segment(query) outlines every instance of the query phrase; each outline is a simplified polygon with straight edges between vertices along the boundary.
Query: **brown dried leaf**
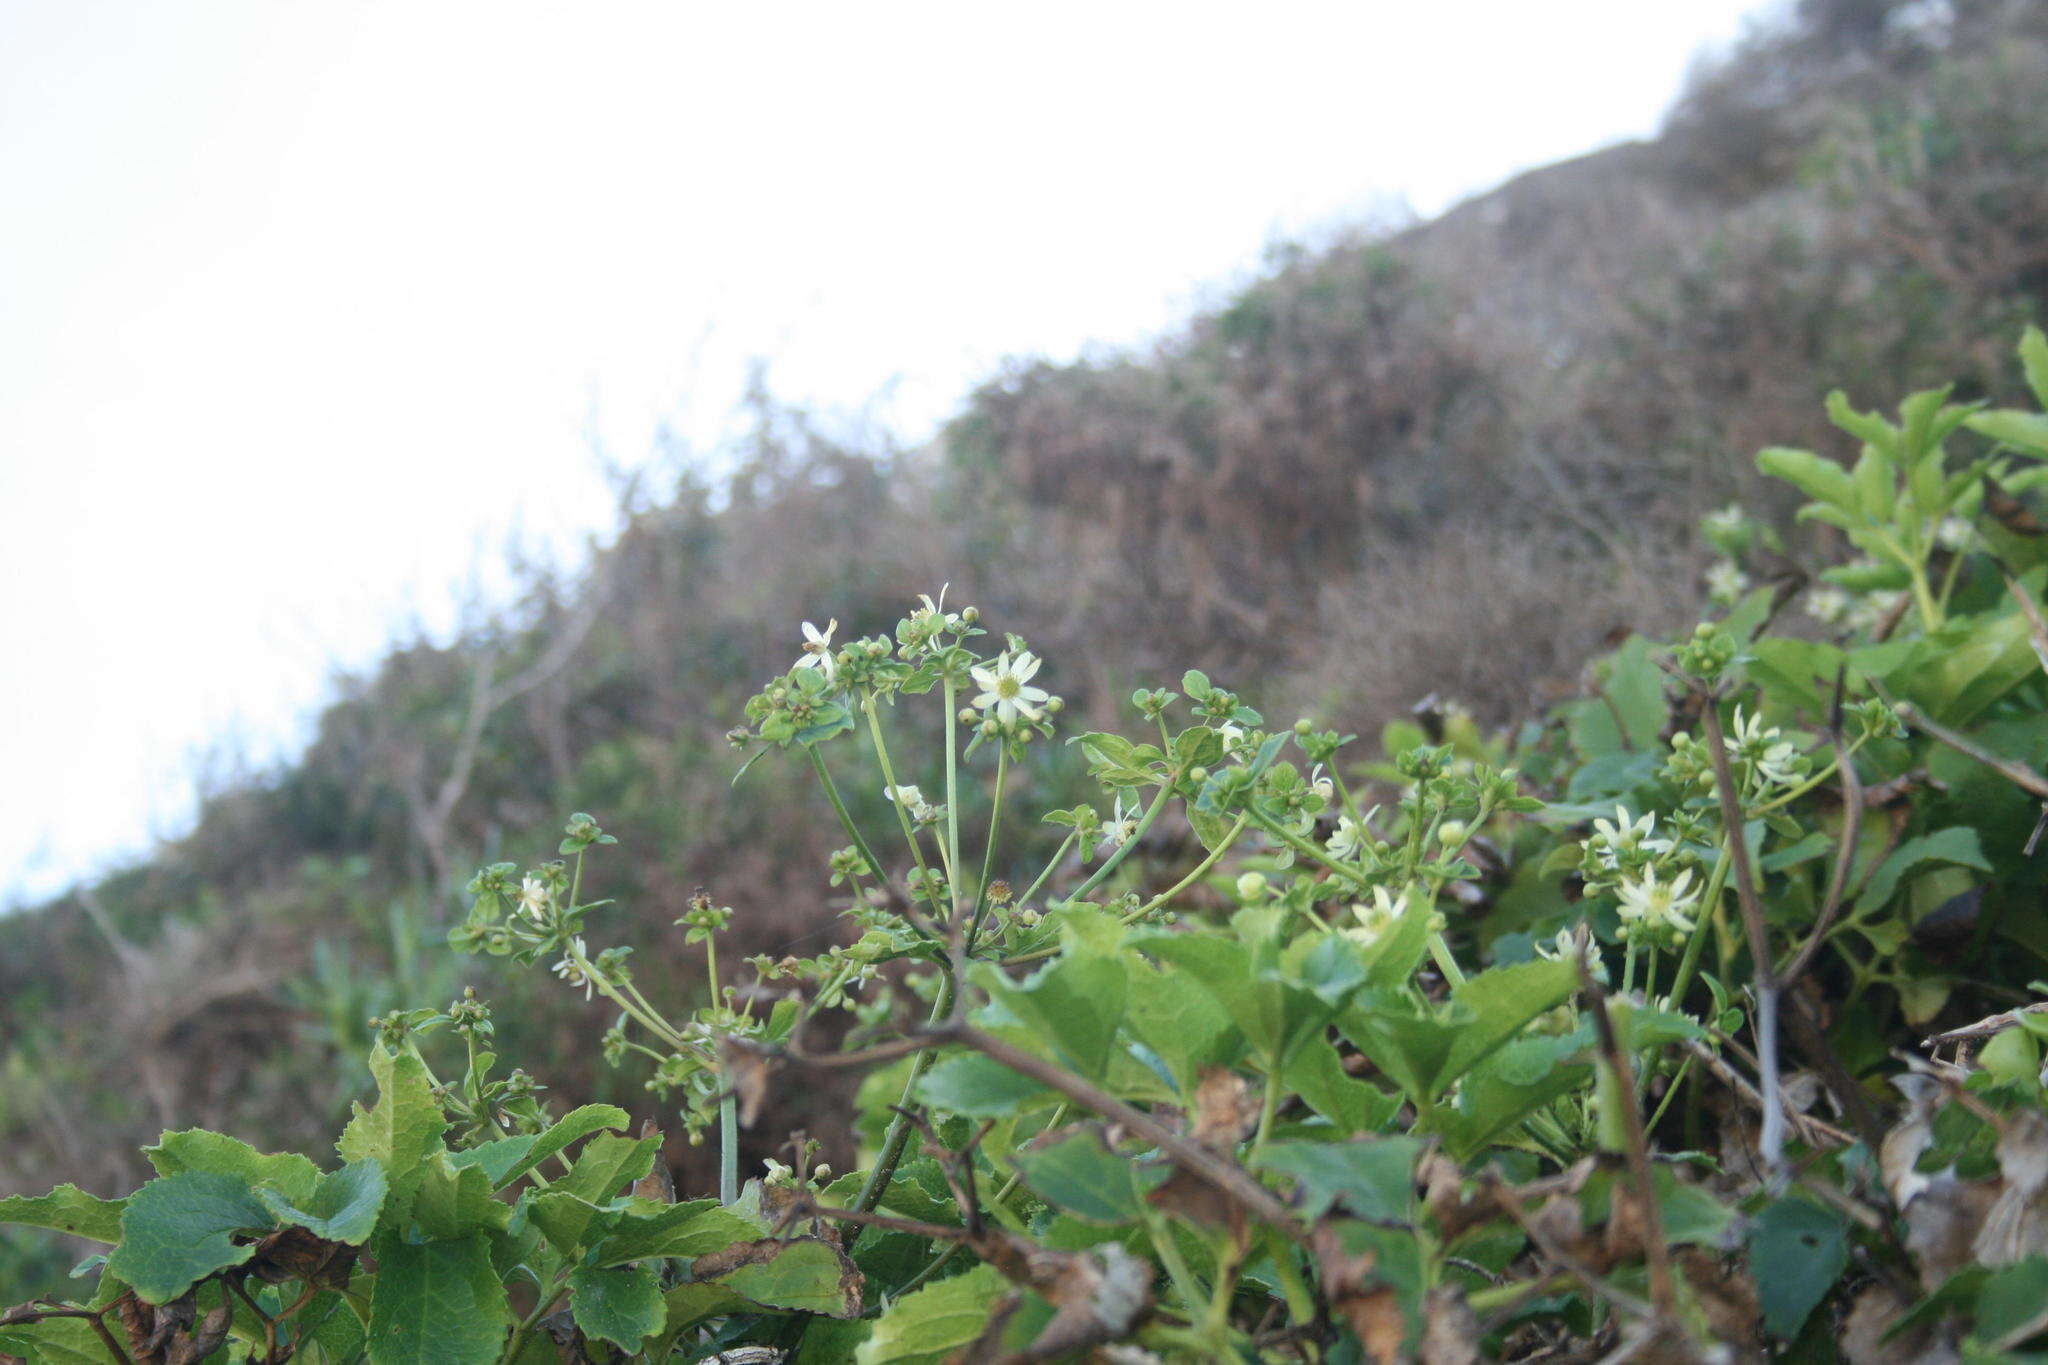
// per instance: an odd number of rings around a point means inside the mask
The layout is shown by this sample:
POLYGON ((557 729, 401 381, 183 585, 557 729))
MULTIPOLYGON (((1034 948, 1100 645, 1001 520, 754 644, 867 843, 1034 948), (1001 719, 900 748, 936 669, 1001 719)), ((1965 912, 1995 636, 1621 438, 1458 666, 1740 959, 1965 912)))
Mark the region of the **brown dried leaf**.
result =
POLYGON ((210 1311, 194 1331, 176 1340, 171 1346, 165 1357, 165 1365, 196 1365, 216 1352, 226 1341, 233 1319, 232 1308, 224 1304, 210 1311))
POLYGON ((1761 1347, 1762 1314, 1754 1281, 1740 1262, 1726 1260, 1697 1246, 1679 1249, 1674 1261, 1716 1338, 1726 1343, 1761 1347))
POLYGON ((1845 1319, 1840 1340, 1841 1353, 1850 1365, 1953 1365, 1961 1359, 1945 1333, 1934 1327, 1919 1327, 1889 1341, 1884 1339, 1909 1306, 1882 1283, 1873 1283, 1859 1294, 1845 1319))
POLYGON ((2048 529, 2025 503, 2002 486, 1987 473, 1982 479, 1983 491, 1982 508, 2007 531, 2020 537, 2035 538, 2048 534, 2048 529))
POLYGON ((1419 1365, 1476 1365, 1480 1360, 1480 1331, 1478 1322, 1461 1289, 1452 1285, 1441 1285, 1430 1291, 1425 1301, 1423 1333, 1418 1357, 1419 1365))
POLYGON ((1918 1193, 1902 1216, 1906 1226, 1905 1246, 1917 1266, 1923 1286, 1931 1292, 1956 1271, 1975 1263, 1974 1244, 1999 1193, 1999 1181, 1962 1182, 1947 1174, 1933 1177, 1918 1193))
POLYGON ((1310 1246, 1318 1264, 1322 1292, 1332 1311, 1344 1319, 1376 1365, 1392 1365, 1406 1358, 1404 1350, 1408 1324, 1394 1288, 1373 1273, 1376 1258, 1370 1250, 1352 1254, 1344 1245, 1336 1219, 1324 1218, 1311 1233, 1310 1246))
MULTIPOLYGON (((651 1199, 664 1204, 673 1204, 676 1200, 676 1189, 672 1171, 659 1145, 654 1166, 648 1175, 633 1183, 630 1193, 634 1196, 651 1199)), ((639 1135, 642 1140, 652 1137, 660 1141, 665 1136, 650 1118, 643 1122, 639 1135)))
POLYGON ((1995 1149, 2004 1182, 1972 1247, 1978 1259, 1989 1266, 2006 1266, 2048 1250, 2048 1209, 2041 1198, 2048 1183, 2048 1120, 2035 1110, 2021 1110, 2009 1117, 1995 1149))
POLYGON ((1230 1151, 1256 1131, 1261 1107, 1261 1097, 1256 1087, 1243 1077, 1226 1068, 1216 1067, 1202 1072, 1195 1095, 1195 1110, 1190 1135, 1198 1142, 1220 1152, 1230 1151))
POLYGON ((1893 1078, 1892 1083, 1908 1102, 1900 1120, 1885 1136, 1880 1146, 1879 1165, 1881 1180, 1896 1209, 1904 1210, 1930 1183, 1929 1178, 1915 1169, 1918 1160, 1931 1143, 1934 1116, 1942 1088, 1940 1082, 1931 1076, 1909 1072, 1893 1078))
POLYGON ((728 1037, 720 1040, 720 1060, 738 1103, 738 1122, 743 1127, 752 1127, 768 1097, 770 1080, 782 1062, 756 1051, 735 1045, 728 1037))

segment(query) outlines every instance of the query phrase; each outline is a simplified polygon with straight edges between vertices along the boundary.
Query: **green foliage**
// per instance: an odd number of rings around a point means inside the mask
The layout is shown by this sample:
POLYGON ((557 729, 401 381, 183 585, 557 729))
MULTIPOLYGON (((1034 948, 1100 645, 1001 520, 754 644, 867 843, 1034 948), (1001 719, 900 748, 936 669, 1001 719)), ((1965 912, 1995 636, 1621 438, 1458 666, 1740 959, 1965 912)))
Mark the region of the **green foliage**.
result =
MULTIPOLYGON (((2043 574, 1953 518, 2013 473, 1970 418, 1932 389, 1885 419, 1831 399, 1830 416, 1863 445, 1854 469, 1782 449, 1761 458, 1886 571, 1835 577, 1883 606, 1815 641, 1781 633, 1765 592, 1665 645, 1632 636, 1592 671, 1596 694, 1509 738, 1462 726, 1391 728, 1378 755, 1308 718, 1283 730, 1200 671, 1133 700, 1158 743, 1093 731, 1068 750, 1095 793, 1052 817, 1069 834, 1022 891, 992 876, 999 844, 1035 824, 1012 809, 1062 715, 1023 639, 987 646, 978 611, 926 598, 889 633, 829 646, 830 627, 751 701, 736 741, 801 763, 846 843, 828 862, 853 939, 806 957, 755 958, 736 987, 717 963, 743 912, 698 893, 674 923, 708 990, 684 1013, 624 944, 594 948, 618 910, 593 894, 614 839, 579 812, 550 861, 482 868, 454 947, 553 975, 613 1018, 605 1059, 642 1077, 692 1136, 717 1133, 719 1192, 677 1201, 663 1177, 663 1137, 603 1103, 552 1116, 523 1072, 499 1075, 494 1012, 475 996, 384 1015, 335 1169, 199 1129, 164 1134, 146 1153, 158 1175, 118 1203, 66 1188, 0 1202, 0 1219, 114 1243, 83 1300, 11 1314, 0 1343, 39 1359, 107 1361, 106 1333, 165 1334, 192 1357, 513 1362, 566 1343, 588 1358, 695 1358, 743 1342, 855 1362, 1070 1356, 1117 1342, 1167 1361, 1407 1358, 1426 1339, 1462 1358, 1511 1356, 1525 1326, 1591 1349, 1649 1336, 1748 1353, 1838 1335, 1875 1317, 1922 1353, 2020 1351, 2040 1337, 2048 1110, 2034 978, 2048 949, 2028 919, 2043 886, 2025 839, 2048 786, 2027 764, 2048 726, 2048 625, 2038 622, 2043 574), (822 1070, 888 1065, 859 1169, 833 1177, 801 1136, 743 1185, 737 1134, 758 1103, 822 1070), (2002 1010, 1943 1038, 1975 1055, 1903 1068, 1891 1058, 1974 991, 2002 1010), (862 820, 832 776, 861 757, 885 776, 886 804, 862 820), (902 732, 943 736, 931 797, 911 783, 902 732), (1148 866, 1140 846, 1165 819, 1196 833, 1173 867, 1148 866), (931 725, 882 724, 926 704, 931 725)), ((1717 513, 1716 542, 1738 556, 1770 541, 1717 513)), ((2023 364, 2048 371, 2033 334, 2023 364)))

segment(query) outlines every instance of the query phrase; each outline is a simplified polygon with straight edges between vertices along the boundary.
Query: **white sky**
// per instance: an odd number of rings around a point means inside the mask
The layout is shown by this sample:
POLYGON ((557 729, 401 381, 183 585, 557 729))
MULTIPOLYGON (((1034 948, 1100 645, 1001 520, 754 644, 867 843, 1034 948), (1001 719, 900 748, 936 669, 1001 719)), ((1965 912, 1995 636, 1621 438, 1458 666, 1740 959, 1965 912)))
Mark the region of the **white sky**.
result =
POLYGON ((197 753, 232 736, 256 756, 289 753, 339 668, 364 664, 411 622, 439 629, 513 533, 565 555, 611 519, 585 434, 594 424, 613 457, 639 457, 664 419, 703 444, 717 440, 751 357, 769 356, 780 396, 869 413, 916 440, 1003 356, 1142 341, 1254 266, 1266 243, 1410 205, 1427 214, 1521 169, 1653 130, 1698 47, 1730 39, 1760 0, 1483 0, 1197 3, 442 3, 435 0, 0 0, 0 902, 42 894, 182 826, 197 753))

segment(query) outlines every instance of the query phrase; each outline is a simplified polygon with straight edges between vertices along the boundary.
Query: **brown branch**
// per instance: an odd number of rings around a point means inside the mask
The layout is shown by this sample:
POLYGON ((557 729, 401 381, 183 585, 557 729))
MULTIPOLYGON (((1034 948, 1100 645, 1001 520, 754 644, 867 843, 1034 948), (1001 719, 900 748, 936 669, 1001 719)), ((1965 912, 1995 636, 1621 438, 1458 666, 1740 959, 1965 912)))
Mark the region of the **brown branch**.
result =
POLYGON ((1843 698, 1847 668, 1838 671, 1829 720, 1830 738, 1843 791, 1844 824, 1824 901, 1808 940, 1778 972, 1780 985, 1788 989, 1806 972, 1844 903, 1855 849, 1860 839, 1864 804, 1864 791, 1851 754, 1843 739, 1843 698))
POLYGON ((1766 1171, 1775 1176, 1781 1167, 1784 1122, 1777 1051, 1777 989, 1765 923, 1750 864, 1744 820, 1714 693, 1694 684, 1702 697, 1701 717, 1713 765, 1717 791, 1741 913, 1754 964, 1756 1008, 1753 1022, 1758 1042, 1759 1074, 1765 1105, 1760 1145, 1766 1171))
POLYGON ((2048 779, 2024 763, 1995 754, 1962 735, 1937 723, 1911 703, 1891 701, 1884 697, 1901 719, 1939 742, 1996 771, 2038 799, 2048 800, 2048 779))
POLYGON ((1662 1215, 1651 1174, 1647 1138, 1640 1110, 1636 1102, 1633 1067, 1618 1039, 1607 1005, 1607 995, 1594 979, 1582 951, 1577 961, 1581 992, 1595 1021, 1601 1052, 1615 1082, 1614 1100, 1621 1106, 1628 1167, 1640 1201, 1650 1290, 1659 1320, 1675 1324, 1677 1304, 1668 1243, 1665 1239, 1662 1215))

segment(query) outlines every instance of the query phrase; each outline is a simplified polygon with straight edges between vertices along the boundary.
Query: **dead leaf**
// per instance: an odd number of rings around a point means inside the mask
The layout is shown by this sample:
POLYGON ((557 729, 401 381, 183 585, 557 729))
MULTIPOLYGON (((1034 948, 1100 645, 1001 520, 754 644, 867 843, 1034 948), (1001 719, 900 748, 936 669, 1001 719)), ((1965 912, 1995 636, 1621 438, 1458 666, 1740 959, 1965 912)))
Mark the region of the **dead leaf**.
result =
POLYGON ((1218 1152, 1229 1152, 1255 1132, 1261 1110, 1261 1097, 1257 1089, 1245 1078, 1226 1068, 1215 1067, 1201 1073, 1195 1096, 1195 1110, 1189 1136, 1218 1152))
POLYGON ((1979 1260, 1989 1266, 2006 1266, 2048 1250, 2048 1209, 2042 1206, 2042 1192, 2048 1185, 2048 1120, 2035 1110, 2020 1110, 2009 1117, 1995 1149, 2004 1182, 1972 1247, 1979 1260))
POLYGON ((1353 1253, 1343 1243, 1340 1221, 1326 1217, 1312 1230, 1310 1247, 1317 1260, 1322 1292, 1332 1311, 1346 1321, 1375 1365, 1392 1365, 1404 1359, 1408 1324, 1395 1289, 1373 1273, 1376 1257, 1370 1250, 1353 1253))
POLYGON ((1857 1296, 1843 1324, 1840 1341, 1841 1353, 1850 1365, 1953 1365, 1961 1359, 1947 1334, 1935 1327, 1920 1327, 1887 1341, 1887 1335, 1909 1306, 1881 1282, 1870 1285, 1857 1296))
POLYGON ((736 1045, 730 1038, 720 1038, 720 1062, 738 1104, 738 1121, 741 1127, 752 1127, 768 1097, 770 1080, 782 1062, 757 1051, 736 1045))
POLYGON ((1424 1311, 1424 1327, 1418 1358, 1420 1365, 1477 1365, 1481 1358, 1479 1351, 1480 1333, 1478 1321, 1460 1288, 1446 1284, 1432 1289, 1426 1297, 1424 1311))
POLYGON ((665 1137, 650 1117, 643 1122, 639 1136, 643 1140, 651 1137, 657 1140, 656 1159, 653 1167, 648 1175, 633 1183, 630 1193, 634 1196, 651 1199, 664 1204, 673 1204, 676 1199, 676 1189, 672 1171, 662 1153, 661 1141, 665 1137))

